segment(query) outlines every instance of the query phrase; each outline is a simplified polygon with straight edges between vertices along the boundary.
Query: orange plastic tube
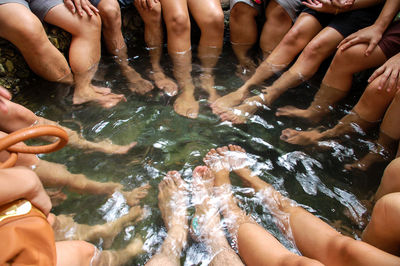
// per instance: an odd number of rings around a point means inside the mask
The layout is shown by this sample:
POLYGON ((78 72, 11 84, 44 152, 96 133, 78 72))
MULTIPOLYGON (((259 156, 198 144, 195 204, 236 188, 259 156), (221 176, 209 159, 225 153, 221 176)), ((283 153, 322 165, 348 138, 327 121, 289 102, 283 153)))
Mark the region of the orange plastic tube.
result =
POLYGON ((62 128, 52 125, 38 125, 27 128, 23 128, 12 133, 7 136, 0 139, 0 151, 5 150, 9 151, 11 154, 7 161, 0 163, 0 169, 3 168, 11 167, 16 164, 17 158, 17 153, 29 153, 31 154, 48 153, 58 150, 62 148, 67 144, 68 140, 68 135, 62 128), (42 136, 54 136, 59 138, 59 140, 51 144, 39 146, 14 146, 19 142, 34 138, 40 137, 42 136))

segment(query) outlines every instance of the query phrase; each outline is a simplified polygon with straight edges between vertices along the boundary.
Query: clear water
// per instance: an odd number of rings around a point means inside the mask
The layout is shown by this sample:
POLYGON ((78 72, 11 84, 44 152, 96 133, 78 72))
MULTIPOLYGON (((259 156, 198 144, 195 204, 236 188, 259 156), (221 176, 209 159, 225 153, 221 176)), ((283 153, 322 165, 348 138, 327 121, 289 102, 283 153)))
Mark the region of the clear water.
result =
MULTIPOLYGON (((82 173, 95 180, 121 182, 128 190, 148 182, 152 187, 142 204, 146 209, 147 217, 136 225, 125 228, 117 237, 112 248, 117 249, 124 247, 137 234, 144 240, 146 252, 133 260, 129 265, 143 265, 159 248, 166 234, 165 228, 157 204, 158 184, 169 170, 178 170, 186 181, 190 182, 192 169, 201 164, 203 156, 211 149, 233 143, 242 146, 256 162, 251 166, 260 177, 322 219, 348 235, 358 238, 363 227, 362 216, 366 210, 362 201, 369 198, 379 183, 382 167, 366 173, 344 172, 344 164, 361 157, 368 149, 370 136, 344 138, 339 142, 330 142, 331 149, 304 148, 290 145, 279 140, 280 131, 288 127, 308 128, 302 121, 274 117, 276 107, 292 104, 304 107, 311 101, 320 79, 315 79, 283 95, 269 111, 258 112, 247 124, 235 126, 221 122, 208 106, 206 93, 197 88, 196 97, 200 99, 200 114, 197 120, 188 119, 176 114, 172 108, 174 99, 164 95, 157 89, 145 96, 139 96, 130 93, 118 67, 111 58, 104 56, 99 71, 104 80, 101 84, 112 88, 114 92, 127 94, 127 101, 109 110, 90 104, 71 107, 71 95, 65 98, 54 85, 39 81, 18 93, 14 100, 31 109, 37 114, 79 131, 89 140, 99 140, 108 138, 119 144, 127 144, 135 140, 139 144, 125 155, 107 155, 100 153, 85 153, 80 150, 67 147, 53 154, 40 156, 44 159, 65 164, 72 173, 82 173)), ((116 197, 111 199, 102 196, 82 195, 66 192, 70 198, 53 210, 57 214, 75 214, 75 220, 80 223, 95 224, 113 220, 127 212, 128 207, 116 197)), ((271 214, 251 195, 242 188, 239 178, 233 175, 232 180, 236 196, 240 199, 242 207, 286 246, 295 252, 295 247, 285 238, 273 222, 271 214)), ((218 92, 223 95, 239 87, 243 82, 234 74, 236 61, 227 44, 215 71, 218 92)), ((191 241, 182 254, 181 265, 206 265, 209 258, 203 245, 191 241)), ((149 61, 145 48, 130 49, 131 65, 145 76, 149 67, 149 61)), ((324 126, 331 126, 352 107, 360 91, 354 93, 337 107, 332 116, 324 121, 324 126)), ((171 67, 165 54, 163 64, 171 77, 171 67)), ((200 67, 194 58, 193 76, 198 76, 200 67)), ((363 88, 364 83, 356 81, 354 87, 363 88)), ((190 206, 189 213, 193 215, 194 207, 190 206)))

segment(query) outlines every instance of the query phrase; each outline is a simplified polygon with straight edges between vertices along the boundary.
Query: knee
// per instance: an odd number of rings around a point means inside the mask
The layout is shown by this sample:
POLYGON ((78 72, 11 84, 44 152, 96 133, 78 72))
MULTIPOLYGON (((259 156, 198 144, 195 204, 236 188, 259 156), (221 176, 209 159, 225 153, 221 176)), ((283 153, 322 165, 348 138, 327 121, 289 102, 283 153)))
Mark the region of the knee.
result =
POLYGON ((257 11, 253 8, 249 6, 246 4, 240 3, 238 3, 234 5, 230 12, 230 16, 229 18, 230 24, 233 23, 233 24, 238 23, 247 19, 250 17, 251 17, 255 18, 257 14, 257 11))
POLYGON ((209 12, 208 13, 202 20, 198 22, 200 28, 202 32, 213 32, 216 34, 221 34, 222 36, 224 29, 224 15, 222 11, 223 10, 218 9, 217 10, 213 10, 209 12))
POLYGON ((33 50, 40 49, 50 43, 45 32, 43 27, 39 20, 34 18, 29 17, 25 17, 20 23, 24 27, 17 27, 13 29, 18 35, 18 39, 23 42, 24 46, 29 46, 33 50))
POLYGON ((400 191, 400 159, 395 159, 387 166, 384 172, 381 183, 386 187, 395 188, 399 188, 399 193, 400 191))
POLYGON ((102 23, 100 15, 95 15, 91 17, 84 15, 86 16, 82 21, 79 28, 73 30, 73 32, 69 32, 73 35, 79 35, 87 37, 87 36, 98 35, 100 36, 102 23))
POLYGON ((400 103, 400 90, 398 90, 395 94, 393 101, 397 103, 400 103))
POLYGON ((301 37, 303 34, 301 29, 297 27, 292 27, 285 35, 281 42, 282 42, 282 45, 292 47, 297 45, 301 39, 301 37))
POLYGON ((147 12, 146 13, 145 17, 143 17, 144 23, 145 21, 146 26, 155 27, 160 27, 160 25, 162 21, 162 16, 161 7, 162 6, 158 5, 151 10, 147 12))
POLYGON ((113 27, 120 28, 121 26, 121 15, 120 8, 117 2, 112 2, 102 7, 101 11, 101 19, 103 23, 104 27, 113 27))
POLYGON ((323 53, 324 55, 323 50, 325 46, 324 43, 318 40, 312 40, 304 49, 302 53, 303 55, 306 59, 313 59, 318 57, 322 55, 323 53))
POLYGON ((292 23, 291 17, 289 15, 285 10, 284 8, 279 5, 270 12, 267 13, 267 23, 270 23, 274 25, 280 25, 281 27, 284 25, 291 25, 292 23))
POLYGON ((166 21, 166 23, 168 30, 176 35, 182 35, 188 33, 190 30, 190 20, 188 14, 176 13, 170 19, 166 21))

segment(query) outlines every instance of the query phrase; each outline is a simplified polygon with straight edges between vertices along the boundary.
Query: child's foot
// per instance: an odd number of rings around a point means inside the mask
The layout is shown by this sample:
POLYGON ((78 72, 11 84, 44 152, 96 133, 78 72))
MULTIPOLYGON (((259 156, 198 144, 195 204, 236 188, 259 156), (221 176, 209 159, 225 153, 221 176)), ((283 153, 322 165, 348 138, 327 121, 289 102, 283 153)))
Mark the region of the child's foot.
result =
POLYGON ((319 130, 315 129, 308 131, 300 131, 288 128, 284 130, 283 130, 281 134, 280 139, 288 143, 293 144, 305 146, 308 145, 313 145, 317 144, 321 137, 321 132, 320 134, 319 130))
POLYGON ((148 184, 147 184, 140 187, 136 188, 131 191, 123 191, 121 192, 124 196, 129 206, 134 206, 139 204, 140 200, 147 196, 148 192, 148 190, 151 186, 148 184))
POLYGON ((314 123, 314 124, 320 122, 323 117, 324 113, 320 112, 313 111, 308 109, 300 109, 293 106, 283 106, 285 107, 278 108, 276 112, 276 116, 284 116, 297 118, 301 118, 307 121, 314 123))
POLYGON ((184 182, 177 171, 169 171, 166 176, 159 184, 159 192, 158 199, 159 203, 158 205, 162 215, 165 225, 168 231, 174 227, 187 231, 187 211, 188 199, 187 192, 185 187, 184 182))
POLYGON ((174 110, 180 115, 190 118, 194 119, 197 118, 199 110, 199 102, 195 100, 193 93, 190 93, 183 91, 174 102, 174 110))
POLYGON ((211 172, 209 168, 205 166, 199 166, 194 169, 192 176, 193 176, 193 202, 196 207, 196 211, 192 220, 190 227, 190 232, 194 240, 199 241, 207 242, 213 239, 216 233, 221 233, 221 228, 219 223, 220 219, 218 209, 213 203, 213 199, 211 197, 214 184, 214 177, 211 172))
POLYGON ((178 85, 171 79, 167 77, 166 77, 164 73, 160 71, 161 72, 156 72, 151 74, 150 76, 154 81, 155 85, 161 90, 162 90, 169 96, 175 96, 178 92, 178 85))

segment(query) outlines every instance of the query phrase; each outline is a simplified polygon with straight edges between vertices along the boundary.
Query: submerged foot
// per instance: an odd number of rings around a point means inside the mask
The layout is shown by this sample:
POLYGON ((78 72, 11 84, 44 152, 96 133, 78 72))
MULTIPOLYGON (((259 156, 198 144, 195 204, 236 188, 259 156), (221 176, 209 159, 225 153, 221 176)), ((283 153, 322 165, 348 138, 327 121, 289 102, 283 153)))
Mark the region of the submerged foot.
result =
POLYGON ((247 96, 248 95, 247 90, 243 92, 243 90, 237 90, 224 96, 219 98, 213 102, 210 106, 213 112, 213 113, 218 115, 232 107, 236 106, 242 103, 247 96))
POLYGON ((211 197, 214 184, 214 177, 208 167, 204 166, 197 166, 193 172, 193 200, 196 210, 190 226, 190 232, 194 240, 206 242, 212 241, 216 234, 220 234, 222 231, 220 225, 220 220, 218 208, 211 197))
POLYGON ((164 223, 168 231, 174 227, 187 231, 187 212, 188 198, 187 193, 184 182, 177 171, 169 171, 165 177, 159 184, 158 206, 161 212, 164 223))
POLYGON ((260 107, 262 107, 262 104, 257 101, 256 102, 253 98, 255 97, 252 97, 248 99, 242 104, 220 113, 220 117, 222 121, 230 121, 234 124, 242 124, 246 122, 248 118, 252 116, 257 110, 260 107))
POLYGON ((319 123, 323 116, 323 114, 316 112, 312 112, 311 110, 307 109, 300 109, 293 106, 283 106, 285 107, 278 108, 275 114, 277 116, 285 116, 290 117, 301 118, 306 120, 312 123, 319 123))
POLYGON ((132 142, 126 145, 120 145, 114 144, 108 139, 102 141, 97 143, 97 148, 93 148, 92 150, 110 154, 125 154, 134 147, 136 146, 137 142, 132 142))
POLYGON ((190 118, 194 119, 197 118, 199 111, 199 102, 195 100, 194 95, 191 93, 182 92, 175 101, 174 104, 174 110, 180 115, 190 118))
POLYGON ((211 103, 215 102, 220 97, 216 91, 216 90, 214 87, 215 83, 214 82, 214 77, 212 76, 213 75, 208 73, 204 73, 200 75, 200 78, 201 86, 205 92, 206 91, 209 95, 208 102, 211 103))
POLYGON ((178 85, 171 79, 167 77, 166 76, 164 73, 160 72, 154 72, 156 73, 152 73, 150 76, 153 80, 155 84, 159 89, 163 91, 169 96, 175 96, 178 92, 178 85))
POLYGON ((143 95, 150 91, 154 89, 154 85, 149 81, 145 79, 138 73, 133 69, 130 67, 125 67, 123 70, 124 75, 128 81, 129 83, 129 89, 133 92, 143 95))
POLYGON ((129 206, 134 206, 139 204, 141 199, 145 198, 147 196, 148 192, 148 190, 152 187, 148 184, 146 184, 142 186, 134 189, 131 191, 123 191, 122 193, 124 196, 129 206))
POLYGON ((351 171, 355 170, 364 171, 368 170, 371 166, 377 163, 381 163, 389 161, 393 156, 392 152, 390 152, 386 150, 381 146, 377 145, 377 148, 374 150, 369 152, 369 153, 359 160, 351 164, 347 164, 343 167, 347 170, 351 171))
POLYGON ((321 137, 321 133, 317 130, 316 129, 308 131, 299 131, 292 129, 288 128, 284 130, 283 130, 281 134, 280 139, 288 143, 293 144, 305 146, 308 145, 313 145, 317 144, 321 137))
POLYGON ((121 94, 117 94, 111 93, 104 94, 104 91, 100 93, 96 91, 92 85, 90 85, 88 89, 76 91, 78 90, 75 90, 73 97, 73 103, 74 105, 81 104, 88 102, 95 102, 105 108, 109 108, 113 107, 119 103, 121 101, 126 101, 125 95, 121 94))

